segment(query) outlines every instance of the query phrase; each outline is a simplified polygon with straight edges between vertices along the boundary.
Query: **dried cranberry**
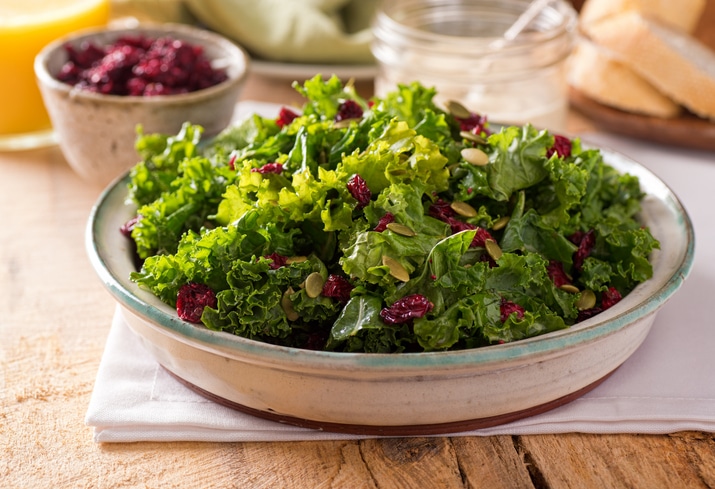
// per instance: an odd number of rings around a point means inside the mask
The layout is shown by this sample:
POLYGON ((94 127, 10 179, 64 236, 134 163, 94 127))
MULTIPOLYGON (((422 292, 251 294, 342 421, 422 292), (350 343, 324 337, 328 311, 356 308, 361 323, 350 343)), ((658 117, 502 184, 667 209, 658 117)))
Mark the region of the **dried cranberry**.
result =
POLYGON ((179 318, 194 323, 199 323, 205 306, 215 308, 217 304, 217 299, 213 290, 205 284, 191 282, 184 285, 179 289, 176 306, 179 318))
POLYGON ((567 138, 563 136, 559 135, 554 135, 554 144, 547 151, 546 155, 549 159, 555 152, 559 157, 565 158, 571 155, 572 145, 571 141, 567 138))
POLYGON ((477 231, 470 245, 472 247, 484 247, 487 240, 496 241, 488 231, 484 228, 476 227, 477 231))
POLYGON ((479 135, 485 134, 490 135, 490 130, 486 126, 488 122, 486 116, 483 116, 476 113, 471 113, 469 117, 464 118, 454 117, 459 123, 461 131, 467 131, 479 135))
POLYGON ((620 293, 617 289, 613 287, 609 287, 608 289, 602 292, 601 299, 601 304, 603 311, 611 307, 620 301, 622 297, 620 293))
POLYGON ((387 228, 387 224, 394 222, 394 215, 391 213, 387 212, 384 216, 381 217, 377 225, 375 226, 374 231, 378 232, 382 232, 387 228))
POLYGON ((450 203, 442 199, 438 199, 429 206, 428 213, 429 215, 446 223, 449 225, 452 233, 456 233, 467 230, 477 230, 475 236, 470 246, 473 247, 483 247, 487 239, 495 240, 487 230, 470 223, 461 220, 456 218, 456 213, 450 205, 450 203))
POLYGON ((69 62, 80 69, 91 66, 94 63, 102 59, 105 54, 104 50, 88 41, 83 41, 78 49, 68 44, 64 46, 64 48, 69 58, 69 62))
POLYGON ((292 121, 298 117, 298 114, 285 107, 281 107, 276 123, 281 129, 285 126, 290 124, 292 121))
POLYGON ((450 226, 452 233, 456 233, 467 230, 474 230, 479 228, 475 225, 452 217, 449 217, 444 220, 450 226))
POLYGON ((582 231, 579 230, 568 236, 569 241, 578 246, 586 233, 582 231))
POLYGON ((126 222, 120 227, 120 231, 123 235, 127 237, 131 237, 131 234, 133 230, 140 218, 139 216, 136 216, 126 222))
POLYGON ((560 287, 563 285, 572 284, 570 279, 564 270, 563 263, 555 260, 551 260, 547 266, 547 270, 548 274, 552 281, 555 287, 560 287))
POLYGON ((576 322, 581 322, 586 320, 602 312, 604 310, 600 307, 597 306, 592 308, 579 311, 577 317, 576 322))
POLYGON ((128 95, 135 96, 142 96, 147 89, 149 83, 145 80, 141 78, 137 77, 132 77, 127 80, 126 84, 128 95))
POLYGON ((348 302, 350 298, 350 294, 353 286, 347 279, 341 276, 330 274, 322 289, 322 295, 326 297, 332 298, 341 302, 348 302))
POLYGON ((615 287, 610 287, 601 293, 601 306, 596 306, 592 308, 580 311, 578 312, 577 322, 580 322, 590 318, 608 309, 620 301, 622 297, 619 291, 615 287))
POLYGON ((438 199, 431 204, 428 210, 429 215, 434 218, 438 219, 442 221, 447 222, 448 218, 454 217, 456 215, 455 211, 451 208, 450 203, 442 199, 438 199))
POLYGON ((385 323, 390 324, 402 324, 410 322, 413 318, 420 318, 424 316, 432 310, 434 306, 426 297, 420 294, 413 294, 402 298, 394 302, 390 307, 384 308, 380 311, 380 316, 385 323))
POLYGON ((506 299, 502 299, 500 306, 500 318, 502 322, 506 322, 508 318, 511 314, 515 313, 518 320, 523 319, 525 311, 525 309, 519 305, 506 299))
POLYGON ((495 241, 491 234, 485 229, 464 221, 454 218, 447 218, 446 222, 450 225, 452 233, 456 233, 467 230, 476 230, 475 235, 469 247, 484 247, 486 240, 490 239, 495 241))
POLYGON ((360 209, 366 206, 371 201, 372 194, 365 181, 360 175, 357 174, 351 177, 347 183, 347 187, 351 195, 358 203, 357 208, 360 209))
POLYGON ((270 265, 270 269, 275 270, 284 266, 287 264, 287 257, 274 252, 274 253, 265 256, 265 258, 272 260, 272 262, 270 265))
POLYGON ((344 120, 355 119, 360 119, 363 115, 363 110, 361 106, 355 101, 350 99, 343 102, 338 108, 338 110, 334 120, 337 122, 344 120))
POLYGON ((268 163, 258 168, 252 168, 250 172, 255 172, 263 174, 272 173, 278 174, 282 173, 283 169, 283 165, 280 163, 268 163))
POLYGON ((70 45, 64 46, 69 59, 61 68, 57 76, 59 80, 85 90, 106 94, 140 96, 166 95, 190 92, 213 86, 227 79, 227 75, 225 69, 214 69, 203 55, 203 48, 180 40, 163 37, 154 39, 141 36, 124 36, 116 40, 113 44, 102 47, 87 42, 76 48, 70 45))
POLYGON ((578 233, 580 238, 577 242, 573 241, 576 239, 576 233, 573 235, 571 240, 578 245, 578 249, 574 252, 573 259, 574 270, 581 271, 584 261, 590 254, 595 244, 595 234, 594 230, 590 230, 585 233, 578 233))
POLYGON ((67 83, 74 84, 74 80, 77 80, 81 72, 81 68, 72 61, 68 61, 63 65, 61 66, 60 70, 57 74, 57 80, 67 83))

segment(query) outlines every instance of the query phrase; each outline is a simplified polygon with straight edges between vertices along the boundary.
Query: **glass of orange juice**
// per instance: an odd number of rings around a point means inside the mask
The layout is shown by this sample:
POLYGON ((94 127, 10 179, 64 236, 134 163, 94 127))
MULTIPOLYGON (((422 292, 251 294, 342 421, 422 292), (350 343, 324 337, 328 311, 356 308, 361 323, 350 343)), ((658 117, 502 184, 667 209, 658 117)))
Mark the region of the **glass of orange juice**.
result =
POLYGON ((26 0, 4 1, 0 2, 0 67, 4 73, 0 78, 0 151, 30 149, 55 143, 50 121, 45 109, 34 75, 33 64, 36 54, 48 43, 75 30, 108 24, 110 12, 109 0, 26 0))

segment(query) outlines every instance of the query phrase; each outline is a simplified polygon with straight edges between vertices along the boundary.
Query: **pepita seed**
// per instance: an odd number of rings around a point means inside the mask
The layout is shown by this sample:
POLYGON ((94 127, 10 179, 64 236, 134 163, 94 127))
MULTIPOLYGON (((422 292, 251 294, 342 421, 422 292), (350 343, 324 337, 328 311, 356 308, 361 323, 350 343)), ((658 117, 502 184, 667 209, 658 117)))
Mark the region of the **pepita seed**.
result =
POLYGON ((382 255, 382 261, 383 265, 388 267, 390 275, 399 280, 403 282, 408 282, 410 278, 409 274, 405 268, 396 260, 386 255, 382 255))
POLYGON ((394 232, 395 233, 403 236, 412 237, 416 235, 415 231, 405 225, 394 222, 386 224, 386 228, 394 232))
POLYGON ((508 223, 510 219, 510 216, 502 216, 502 217, 498 219, 493 223, 492 228, 494 230, 500 230, 504 228, 508 223))
POLYGON ((489 157, 485 152, 478 148, 472 147, 467 148, 463 148, 461 151, 461 156, 469 163, 475 166, 486 166, 489 162, 489 157))
POLYGON ((571 284, 564 284, 559 287, 559 288, 564 291, 570 293, 577 294, 581 291, 575 286, 571 284))
POLYGON ((465 119, 469 118, 471 116, 471 112, 459 102, 452 100, 448 100, 445 104, 449 113, 456 118, 465 119))
POLYGON ((313 272, 306 278, 305 283, 305 290, 308 297, 313 298, 317 298, 322 292, 323 287, 325 282, 322 276, 319 272, 313 272))
POLYGON ((289 296, 293 294, 294 290, 290 286, 283 294, 281 300, 281 306, 287 317, 289 321, 295 321, 299 318, 299 314, 294 310, 292 302, 289 296))
POLYGON ((500 257, 501 257, 503 253, 501 249, 497 243, 494 240, 488 239, 485 242, 485 246, 486 250, 489 255, 493 260, 498 261, 500 257))
POLYGON ((305 256, 295 256, 291 257, 287 257, 286 260, 286 264, 301 263, 307 261, 307 257, 305 256))
POLYGON ((596 296, 594 292, 589 289, 584 289, 580 294, 580 296, 576 303, 577 309, 581 310, 585 310, 590 309, 596 305, 596 296))
POLYGON ((487 140, 483 138, 483 137, 479 135, 469 131, 460 131, 460 137, 461 137, 475 143, 480 144, 486 144, 487 140))
POLYGON ((477 211, 472 206, 467 203, 460 201, 455 201, 450 204, 450 206, 455 212, 461 216, 466 217, 472 217, 477 216, 477 211))

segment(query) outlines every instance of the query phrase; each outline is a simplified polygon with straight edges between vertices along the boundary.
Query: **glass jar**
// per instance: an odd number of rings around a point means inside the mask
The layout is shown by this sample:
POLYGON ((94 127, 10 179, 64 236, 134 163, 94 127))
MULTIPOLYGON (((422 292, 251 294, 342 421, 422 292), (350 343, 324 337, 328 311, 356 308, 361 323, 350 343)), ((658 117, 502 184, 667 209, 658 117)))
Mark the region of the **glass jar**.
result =
POLYGON ((380 69, 375 81, 376 95, 383 96, 399 83, 408 84, 414 81, 437 89, 436 103, 442 104, 447 100, 456 100, 472 111, 487 116, 491 122, 506 124, 523 124, 528 122, 538 127, 563 131, 568 105, 565 64, 575 41, 577 15, 571 4, 563 0, 553 0, 541 11, 521 34, 511 41, 502 36, 531 2, 525 0, 385 0, 377 10, 373 23, 374 40, 371 48, 380 69))

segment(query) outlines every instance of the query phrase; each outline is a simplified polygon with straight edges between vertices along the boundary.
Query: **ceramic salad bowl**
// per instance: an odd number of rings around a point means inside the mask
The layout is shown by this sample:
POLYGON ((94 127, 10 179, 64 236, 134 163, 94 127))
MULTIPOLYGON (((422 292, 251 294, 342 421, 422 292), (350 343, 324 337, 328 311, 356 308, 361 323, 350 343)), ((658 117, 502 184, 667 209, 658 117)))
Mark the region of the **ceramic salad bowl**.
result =
POLYGON ((91 213, 86 239, 89 257, 100 278, 117 301, 128 325, 162 366, 190 388, 218 402, 258 416, 300 426, 338 432, 385 435, 412 435, 456 432, 492 426, 543 412, 568 402, 595 388, 631 356, 648 334, 658 311, 677 291, 691 269, 694 252, 694 236, 691 221, 680 202, 667 186, 646 168, 618 153, 601 149, 605 161, 619 171, 637 176, 646 195, 640 218, 662 245, 652 254, 653 277, 640 285, 613 307, 570 328, 510 343, 462 351, 390 354, 324 352, 277 346, 207 329, 181 320, 173 309, 128 279, 134 267, 130 243, 118 230, 133 214, 134 209, 126 205, 127 176, 107 187, 91 213))

